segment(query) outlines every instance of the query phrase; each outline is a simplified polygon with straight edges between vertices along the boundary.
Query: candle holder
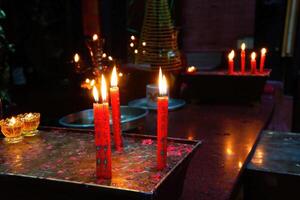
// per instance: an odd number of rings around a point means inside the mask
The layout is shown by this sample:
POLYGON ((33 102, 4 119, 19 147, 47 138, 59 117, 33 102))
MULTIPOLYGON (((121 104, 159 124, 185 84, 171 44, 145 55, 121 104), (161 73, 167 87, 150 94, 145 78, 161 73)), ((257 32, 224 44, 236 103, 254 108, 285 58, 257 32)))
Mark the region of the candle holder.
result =
POLYGON ((31 137, 36 135, 38 132, 38 130, 37 129, 40 123, 40 113, 25 113, 18 115, 18 117, 23 123, 23 130, 22 134, 27 137, 31 137))
POLYGON ((9 118, 0 121, 1 131, 5 137, 5 141, 8 143, 17 143, 21 141, 22 141, 23 137, 22 136, 23 123, 19 118, 11 117, 13 118, 9 118))

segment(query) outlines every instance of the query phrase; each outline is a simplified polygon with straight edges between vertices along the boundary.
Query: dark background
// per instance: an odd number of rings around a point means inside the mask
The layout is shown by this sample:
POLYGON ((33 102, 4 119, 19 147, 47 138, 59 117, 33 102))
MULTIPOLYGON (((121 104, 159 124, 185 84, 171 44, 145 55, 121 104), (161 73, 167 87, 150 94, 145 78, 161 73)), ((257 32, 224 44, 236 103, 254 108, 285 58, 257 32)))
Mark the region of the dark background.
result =
MULTIPOLYGON (((10 115, 17 112, 30 111, 38 111, 42 113, 44 124, 55 121, 63 115, 90 107, 91 101, 89 94, 79 87, 83 77, 73 72, 72 58, 75 52, 83 54, 87 50, 83 47, 85 39, 88 35, 84 34, 82 17, 90 13, 82 13, 82 4, 87 1, 73 0, 30 0, 26 1, 8 0, 0 0, 0 8, 6 12, 7 18, 0 22, 3 26, 8 40, 16 45, 16 52, 10 56, 9 61, 11 78, 10 76, 9 93, 12 102, 5 102, 4 115, 10 115), (23 68, 25 83, 18 84, 17 68, 23 68)), ((281 58, 281 50, 285 18, 286 0, 245 0, 241 1, 193 0, 182 1, 178 0, 170 1, 171 12, 174 20, 174 25, 180 30, 179 45, 183 53, 215 51, 225 53, 231 48, 236 48, 236 40, 245 37, 253 37, 255 50, 267 45, 269 51, 268 53, 267 66, 273 69, 271 76, 272 80, 284 81, 285 93, 294 96, 294 131, 300 131, 299 122, 300 105, 299 100, 299 67, 300 63, 299 38, 300 31, 298 26, 295 56, 287 59, 281 58)), ((103 0, 99 2, 99 22, 94 26, 100 26, 101 32, 105 40, 105 51, 121 62, 126 64, 128 39, 131 34, 138 35, 142 24, 145 2, 140 0, 103 0)))

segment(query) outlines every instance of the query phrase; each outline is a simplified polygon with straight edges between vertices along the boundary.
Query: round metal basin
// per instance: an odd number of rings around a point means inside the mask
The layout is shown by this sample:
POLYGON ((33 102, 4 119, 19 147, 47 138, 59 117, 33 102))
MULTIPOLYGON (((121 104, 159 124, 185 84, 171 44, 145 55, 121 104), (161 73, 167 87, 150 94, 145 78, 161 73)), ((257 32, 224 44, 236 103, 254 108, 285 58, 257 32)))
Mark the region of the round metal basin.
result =
MULTIPOLYGON (((93 109, 88 109, 79 112, 73 113, 63 117, 59 120, 59 124, 63 126, 74 128, 90 128, 94 127, 94 122, 93 109)), ((140 108, 137 108, 125 106, 121 106, 121 121, 122 129, 123 131, 132 129, 136 128, 143 123, 143 118, 148 114, 148 110, 140 108)), ((112 126, 112 121, 110 118, 110 123, 112 126)))

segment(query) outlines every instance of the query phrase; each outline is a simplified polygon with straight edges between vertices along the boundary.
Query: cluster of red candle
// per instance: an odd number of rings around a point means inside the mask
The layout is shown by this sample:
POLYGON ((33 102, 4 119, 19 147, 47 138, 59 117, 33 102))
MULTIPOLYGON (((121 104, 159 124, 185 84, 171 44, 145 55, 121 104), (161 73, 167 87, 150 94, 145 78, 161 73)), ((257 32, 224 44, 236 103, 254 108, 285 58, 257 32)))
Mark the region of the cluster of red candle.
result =
MULTIPOLYGON (((96 155, 96 176, 100 179, 111 179, 112 175, 111 141, 110 134, 110 125, 109 121, 110 119, 108 98, 106 82, 103 74, 101 80, 101 91, 102 103, 99 103, 99 93, 96 85, 93 86, 93 94, 95 101, 94 105, 93 103, 94 115, 96 155)), ((161 68, 159 71, 159 95, 157 99, 157 169, 162 170, 166 167, 167 159, 167 146, 168 124, 168 106, 167 83, 165 75, 163 75, 161 68)), ((120 112, 119 89, 117 85, 118 84, 116 67, 114 67, 112 72, 111 81, 110 93, 112 112, 113 130, 115 147, 117 151, 122 151, 123 144, 121 134, 120 112)))
MULTIPOLYGON (((95 101, 93 106, 94 112, 95 137, 96 153, 96 174, 97 178, 104 179, 111 179, 112 174, 111 161, 111 155, 110 122, 109 105, 108 101, 107 88, 105 78, 102 74, 101 81, 101 91, 102 103, 99 103, 99 94, 98 90, 96 86, 93 87, 93 94, 95 101)), ((111 104, 112 109, 113 129, 115 147, 117 151, 122 151, 123 144, 121 135, 120 112, 119 89, 117 85, 117 76, 116 69, 115 66, 112 73, 110 90, 111 104)))
MULTIPOLYGON (((242 43, 241 48, 241 55, 240 53, 241 59, 241 74, 245 74, 246 68, 246 50, 245 52, 246 47, 245 43, 242 43)), ((235 53, 233 49, 228 55, 228 74, 232 75, 233 73, 234 75, 234 61, 235 53)), ((266 48, 262 48, 261 50, 260 59, 260 66, 259 73, 263 73, 264 71, 265 60, 266 56, 266 52, 267 52, 266 48)), ((257 68, 256 57, 256 53, 254 52, 252 52, 250 58, 251 56, 251 71, 250 69, 251 74, 257 74, 257 68)))

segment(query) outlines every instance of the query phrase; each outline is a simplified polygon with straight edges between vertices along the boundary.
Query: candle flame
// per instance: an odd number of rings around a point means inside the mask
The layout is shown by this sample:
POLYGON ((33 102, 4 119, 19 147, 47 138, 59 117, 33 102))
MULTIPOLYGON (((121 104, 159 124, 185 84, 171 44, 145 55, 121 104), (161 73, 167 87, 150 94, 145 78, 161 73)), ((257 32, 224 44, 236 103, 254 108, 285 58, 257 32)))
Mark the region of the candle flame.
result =
POLYGON ((228 59, 230 60, 234 60, 233 59, 235 55, 235 53, 233 49, 228 55, 228 59))
POLYGON ((90 83, 90 86, 94 86, 95 84, 95 80, 93 78, 90 83))
POLYGON ((10 124, 13 125, 16 123, 16 118, 14 117, 12 117, 9 121, 10 124))
POLYGON ((134 43, 132 41, 130 44, 130 47, 134 47, 134 43))
POLYGON ((104 103, 107 99, 107 87, 105 78, 103 74, 102 73, 101 82, 101 92, 102 100, 104 103))
POLYGON ((266 54, 267 50, 266 48, 262 48, 261 50, 261 54, 264 55, 266 54))
POLYGON ((187 68, 187 72, 191 73, 196 71, 196 67, 195 66, 191 66, 187 68))
POLYGON ((159 72, 159 95, 163 96, 167 94, 167 83, 165 75, 162 74, 162 71, 160 67, 159 72))
POLYGON ((256 59, 256 54, 257 53, 253 52, 251 54, 251 59, 254 60, 256 59))
POLYGON ((25 118, 32 118, 33 116, 33 114, 31 113, 27 113, 29 114, 26 114, 25 118))
POLYGON ((77 52, 74 56, 74 60, 76 63, 79 62, 80 58, 79 54, 77 52))
POLYGON ((92 92, 93 92, 93 96, 96 103, 97 102, 99 101, 99 94, 97 89, 96 86, 94 86, 92 92))
POLYGON ((17 122, 15 117, 13 117, 8 120, 8 125, 12 126, 17 122))
POLYGON ((135 40, 135 36, 133 34, 131 37, 131 40, 135 40))
POLYGON ((107 56, 106 53, 103 53, 102 56, 104 58, 108 57, 107 56))
POLYGON ((88 77, 85 81, 87 84, 90 83, 90 79, 88 77))
POLYGON ((111 80, 111 87, 117 87, 118 83, 117 71, 115 66, 114 66, 112 71, 111 80))
POLYGON ((136 48, 134 51, 135 54, 138 54, 138 50, 136 48))
POLYGON ((244 43, 241 44, 241 49, 244 51, 246 48, 246 44, 244 43))
POLYGON ((98 35, 96 34, 95 33, 92 37, 93 42, 94 41, 98 40, 98 35))

